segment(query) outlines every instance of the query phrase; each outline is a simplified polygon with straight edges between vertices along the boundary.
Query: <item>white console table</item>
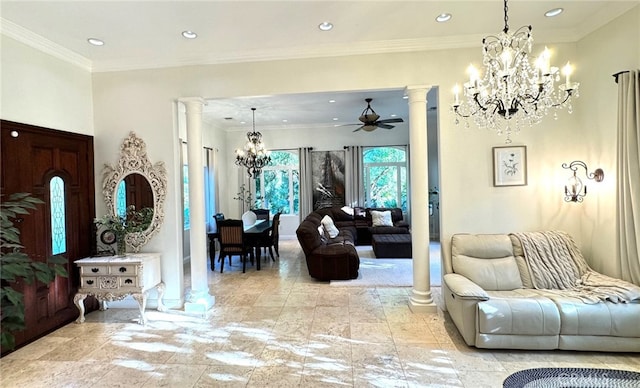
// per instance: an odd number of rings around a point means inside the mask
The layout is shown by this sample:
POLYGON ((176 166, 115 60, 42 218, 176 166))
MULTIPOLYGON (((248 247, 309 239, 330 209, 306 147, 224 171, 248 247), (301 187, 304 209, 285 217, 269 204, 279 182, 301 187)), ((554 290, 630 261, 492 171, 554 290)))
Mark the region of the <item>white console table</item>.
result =
POLYGON ((158 292, 158 311, 167 311, 162 302, 165 286, 161 279, 160 253, 131 253, 124 256, 90 257, 75 261, 80 270, 80 287, 74 298, 74 302, 80 313, 75 323, 83 323, 85 319, 84 315, 85 311, 84 302, 87 296, 92 295, 100 302, 100 310, 103 311, 107 308, 106 301, 122 300, 130 294, 138 302, 140 313, 139 324, 146 325, 145 311, 147 298, 149 290, 156 288, 158 292))

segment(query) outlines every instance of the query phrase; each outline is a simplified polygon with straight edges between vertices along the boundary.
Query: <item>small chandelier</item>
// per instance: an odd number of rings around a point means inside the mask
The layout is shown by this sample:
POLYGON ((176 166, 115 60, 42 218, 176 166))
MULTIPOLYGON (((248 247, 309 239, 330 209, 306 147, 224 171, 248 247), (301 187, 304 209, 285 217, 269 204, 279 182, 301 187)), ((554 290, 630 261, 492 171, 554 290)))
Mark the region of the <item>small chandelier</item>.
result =
POLYGON ((262 133, 255 131, 255 112, 256 108, 251 108, 253 115, 253 129, 251 132, 247 132, 247 138, 248 140, 243 149, 236 149, 236 158, 235 165, 246 167, 249 177, 257 177, 261 172, 262 168, 269 164, 271 161, 270 153, 266 150, 264 145, 262 142, 262 133))
POLYGON ((572 67, 568 61, 562 70, 566 81, 554 89, 554 82, 560 82, 559 68, 550 66, 550 53, 547 47, 535 61, 533 68, 529 62, 529 56, 533 42, 531 26, 523 26, 513 34, 509 34, 507 0, 504 0, 504 28, 498 36, 488 36, 483 39, 483 64, 485 68, 483 77, 472 64, 468 67, 469 82, 465 83, 463 90, 464 98, 461 102, 459 85, 454 86, 454 101, 452 108, 455 115, 455 123, 459 125, 459 117, 464 118, 468 127, 468 117, 473 117, 477 127, 494 130, 499 134, 506 134, 506 144, 511 143, 511 133, 519 131, 522 125, 538 124, 551 108, 557 109, 567 106, 568 113, 572 112, 571 99, 572 95, 578 96, 579 83, 571 82, 572 67))

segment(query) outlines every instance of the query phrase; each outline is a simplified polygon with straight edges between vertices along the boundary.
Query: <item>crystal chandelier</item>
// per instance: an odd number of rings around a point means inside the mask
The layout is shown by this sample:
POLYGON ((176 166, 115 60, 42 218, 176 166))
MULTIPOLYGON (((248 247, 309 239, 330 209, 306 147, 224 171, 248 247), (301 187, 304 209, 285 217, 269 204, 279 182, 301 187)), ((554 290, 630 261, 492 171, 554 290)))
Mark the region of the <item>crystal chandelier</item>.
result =
POLYGON ((572 66, 568 63, 561 69, 566 81, 555 88, 554 83, 560 82, 559 68, 550 66, 550 53, 547 47, 535 61, 533 68, 529 62, 529 56, 533 42, 531 26, 523 26, 513 34, 509 34, 507 0, 504 0, 504 28, 498 36, 488 36, 483 39, 483 64, 485 68, 483 77, 472 64, 468 67, 469 81, 464 84, 462 100, 458 84, 454 88, 454 101, 452 108, 455 115, 455 123, 459 124, 461 116, 468 127, 468 118, 472 117, 479 128, 487 128, 506 135, 506 143, 511 143, 511 133, 519 131, 522 126, 537 124, 552 109, 567 107, 568 112, 572 113, 571 98, 574 94, 577 98, 579 83, 571 82, 572 66))
POLYGON ((249 177, 257 177, 263 168, 271 162, 270 152, 266 150, 264 145, 262 142, 262 134, 255 131, 255 112, 256 108, 251 108, 253 115, 253 129, 251 132, 247 132, 247 138, 248 140, 243 149, 236 149, 236 159, 235 164, 239 166, 244 166, 247 170, 249 177))

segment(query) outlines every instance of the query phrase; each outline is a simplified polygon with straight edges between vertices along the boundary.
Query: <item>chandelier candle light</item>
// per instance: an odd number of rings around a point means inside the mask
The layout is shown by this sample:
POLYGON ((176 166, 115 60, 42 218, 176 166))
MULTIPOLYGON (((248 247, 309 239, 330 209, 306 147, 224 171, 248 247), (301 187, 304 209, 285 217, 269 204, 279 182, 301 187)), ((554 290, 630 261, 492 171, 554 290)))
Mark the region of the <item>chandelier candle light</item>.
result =
POLYGON ((460 86, 456 84, 453 90, 454 100, 452 107, 455 117, 455 123, 459 124, 459 118, 463 117, 468 127, 468 118, 473 117, 477 127, 494 130, 500 135, 504 133, 506 137, 506 144, 511 143, 511 133, 519 131, 523 124, 533 125, 539 123, 551 108, 557 109, 567 106, 568 113, 572 113, 571 96, 578 96, 579 83, 571 82, 572 67, 568 61, 561 71, 565 77, 565 82, 554 88, 554 83, 560 82, 559 68, 550 65, 550 52, 546 47, 531 67, 529 60, 529 56, 533 42, 531 26, 523 26, 513 34, 509 34, 507 0, 504 0, 504 28, 498 36, 488 36, 483 39, 483 64, 485 68, 483 77, 473 65, 468 67, 469 81, 464 83, 462 100, 460 94, 460 86))
POLYGON ((248 140, 243 149, 236 149, 236 158, 235 165, 246 167, 249 177, 254 177, 258 176, 263 168, 271 162, 270 152, 266 150, 264 145, 262 142, 262 133, 255 131, 255 114, 256 108, 251 108, 253 115, 253 129, 251 132, 247 132, 247 138, 248 140))

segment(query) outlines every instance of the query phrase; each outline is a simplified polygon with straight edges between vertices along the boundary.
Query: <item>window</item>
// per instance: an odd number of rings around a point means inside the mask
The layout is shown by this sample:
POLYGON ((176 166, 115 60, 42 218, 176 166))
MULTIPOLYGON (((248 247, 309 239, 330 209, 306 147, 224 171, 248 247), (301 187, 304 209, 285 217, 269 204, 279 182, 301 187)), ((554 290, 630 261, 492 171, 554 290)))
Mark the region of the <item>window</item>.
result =
POLYGON ((407 167, 406 146, 391 146, 389 147, 368 147, 363 149, 363 168, 365 199, 365 203, 367 207, 396 207, 401 208, 403 212, 407 212, 407 167))
POLYGON ((51 231, 52 255, 57 255, 66 252, 66 223, 65 200, 65 187, 63 179, 58 176, 54 176, 50 181, 49 187, 50 197, 51 219, 51 231))
POLYGON ((269 209, 272 214, 280 212, 283 214, 299 214, 299 157, 297 151, 271 151, 271 163, 263 169, 261 173, 255 180, 255 189, 256 207, 269 209))

